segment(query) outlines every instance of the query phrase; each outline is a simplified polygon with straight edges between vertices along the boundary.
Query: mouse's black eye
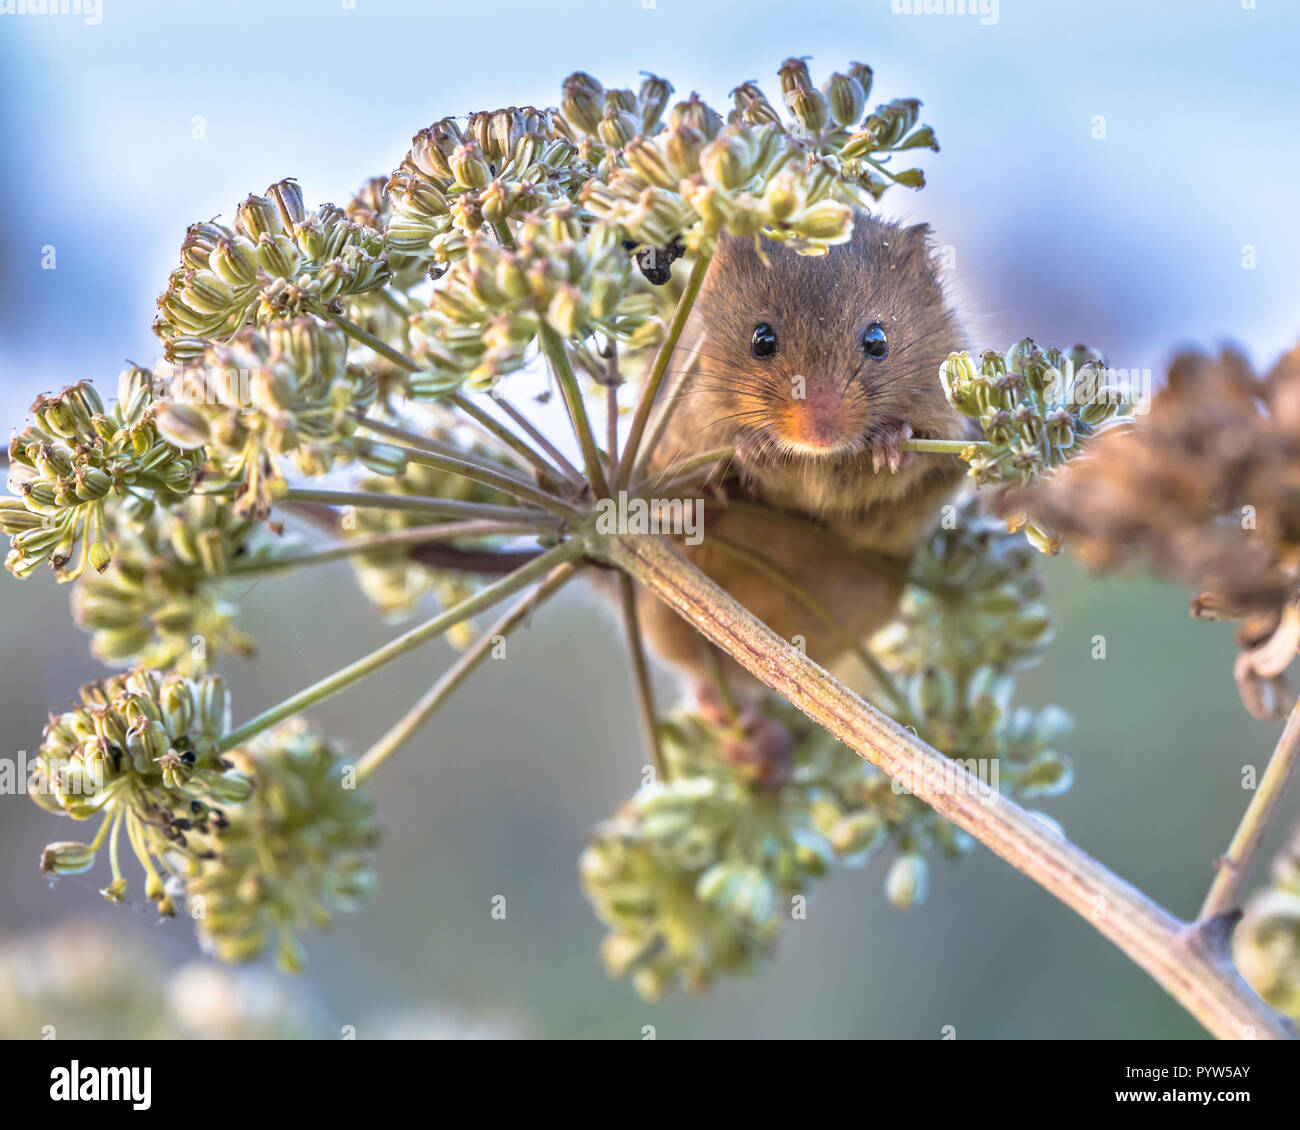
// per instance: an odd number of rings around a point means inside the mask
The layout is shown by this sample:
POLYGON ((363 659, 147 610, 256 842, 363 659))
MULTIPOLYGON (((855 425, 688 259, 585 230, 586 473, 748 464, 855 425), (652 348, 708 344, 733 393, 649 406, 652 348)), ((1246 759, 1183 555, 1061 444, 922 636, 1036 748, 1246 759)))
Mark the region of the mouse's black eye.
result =
POLYGON ((862 332, 861 342, 864 353, 870 358, 877 361, 882 360, 888 355, 889 349, 887 336, 883 327, 878 323, 873 323, 862 332))
POLYGON ((768 359, 776 354, 778 346, 778 337, 775 329, 769 323, 760 323, 755 326, 751 340, 751 352, 754 357, 760 359, 768 359))

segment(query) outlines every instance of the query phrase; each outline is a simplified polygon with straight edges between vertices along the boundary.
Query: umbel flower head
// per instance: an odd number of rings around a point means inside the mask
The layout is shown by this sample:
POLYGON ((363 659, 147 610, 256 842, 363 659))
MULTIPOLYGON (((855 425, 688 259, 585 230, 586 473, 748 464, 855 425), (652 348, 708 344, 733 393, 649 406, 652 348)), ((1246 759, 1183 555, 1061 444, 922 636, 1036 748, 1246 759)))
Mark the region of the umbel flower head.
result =
MULTIPOLYGON (((568 201, 522 217, 513 249, 477 235, 467 239, 464 255, 453 264, 431 298, 429 310, 412 318, 412 342, 415 355, 431 372, 412 375, 407 384, 415 397, 437 395, 463 380, 472 389, 487 389, 502 375, 524 366, 527 349, 544 325, 564 339, 581 339, 598 331, 608 338, 633 339, 648 326, 657 335, 660 303, 647 292, 630 290, 631 261, 612 228, 599 226, 585 233, 578 210, 568 201)), ((601 371, 593 360, 588 367, 601 371)))
POLYGON ((416 257, 437 271, 464 253, 466 238, 479 230, 572 197, 580 185, 597 171, 589 158, 579 156, 579 148, 565 133, 555 113, 529 106, 471 113, 464 129, 453 118, 445 118, 414 135, 411 148, 386 185, 393 210, 384 236, 390 252, 416 257))
POLYGON ((175 499, 191 492, 197 461, 166 439, 158 428, 150 373, 133 367, 123 373, 119 382, 119 399, 110 413, 89 382, 79 382, 55 396, 39 396, 31 408, 32 422, 10 441, 9 496, 0 499, 0 529, 12 539, 5 566, 17 577, 29 576, 44 560, 63 582, 80 576, 88 563, 102 573, 112 558, 113 519, 108 511, 109 503, 129 497, 147 504, 154 498, 175 499))
POLYGON ((174 271, 158 304, 161 314, 153 325, 169 361, 180 362, 201 356, 210 338, 227 338, 250 321, 262 324, 383 286, 390 276, 380 232, 349 219, 344 211, 329 203, 314 212, 306 209, 298 182, 287 178, 270 186, 265 196, 251 195, 238 207, 233 227, 210 222, 192 224, 181 247, 181 266, 174 271))
POLYGON ((249 802, 231 811, 213 838, 212 851, 194 863, 185 882, 202 941, 222 960, 239 961, 251 958, 274 942, 279 965, 291 971, 301 970, 306 958, 297 934, 305 928, 326 929, 338 910, 355 910, 373 886, 372 850, 378 839, 376 816, 369 794, 355 784, 351 770, 338 751, 295 719, 230 752, 229 759, 257 783, 249 802))
MULTIPOLYGON (((181 366, 170 378, 171 394, 157 409, 159 429, 175 443, 188 450, 202 449, 216 478, 237 483, 235 513, 264 519, 278 493, 286 486, 279 461, 289 455, 301 472, 311 475, 324 473, 347 451, 360 414, 374 401, 378 383, 361 368, 347 364, 347 337, 334 325, 305 316, 271 323, 263 332, 250 327, 240 331, 229 343, 208 345, 202 364, 181 366)), ((361 449, 369 453, 377 445, 367 444, 361 449)))
POLYGON ((928 127, 914 129, 920 104, 913 100, 896 101, 864 115, 872 80, 871 69, 855 62, 846 74, 834 74, 819 91, 802 59, 789 59, 780 70, 783 100, 793 120, 778 112, 755 83, 746 82, 732 92, 734 105, 726 119, 695 95, 671 107, 661 127, 658 112, 650 125, 637 117, 638 100, 625 91, 607 91, 589 75, 578 73, 566 80, 561 114, 571 135, 582 139, 600 170, 581 190, 577 199, 599 219, 617 224, 633 244, 665 250, 678 240, 690 252, 710 245, 720 233, 787 240, 800 251, 815 255, 850 237, 853 206, 864 207, 878 199, 891 182, 919 188, 924 182, 920 170, 890 171, 888 154, 910 148, 938 148, 928 127))
MULTIPOLYGON (((473 594, 473 578, 466 573, 433 568, 404 546, 368 550, 350 557, 360 589, 387 621, 398 621, 410 615, 424 596, 432 593, 447 608, 473 594)), ((466 478, 422 464, 409 463, 399 476, 364 478, 358 485, 361 491, 508 506, 513 501, 499 491, 466 478)), ((398 532, 428 523, 428 518, 409 510, 359 507, 344 532, 350 537, 366 537, 398 532)), ((473 640, 473 621, 465 621, 449 630, 447 638, 456 647, 466 646, 473 640)), ((491 548, 500 538, 454 540, 448 545, 470 548, 491 548)), ((474 444, 468 450, 471 455, 483 450, 474 444)))
POLYGON ((894 102, 866 115, 871 69, 856 64, 817 91, 802 60, 790 60, 781 70, 782 87, 793 121, 776 112, 753 82, 738 88, 728 120, 694 96, 669 108, 672 85, 649 75, 637 90, 607 89, 589 75, 577 72, 564 81, 559 110, 515 107, 470 115, 464 128, 447 118, 421 132, 387 186, 391 207, 384 238, 391 255, 421 258, 439 281, 426 311, 415 310, 412 349, 429 370, 408 381, 415 396, 436 397, 466 381, 477 390, 523 365, 527 348, 543 327, 576 343, 575 358, 595 376, 603 370, 584 341, 597 332, 637 350, 653 344, 661 333, 664 303, 638 277, 629 282, 631 263, 655 286, 669 282, 671 264, 682 255, 708 251, 721 233, 786 240, 803 252, 819 255, 851 234, 853 208, 875 201, 890 181, 920 186, 920 171, 888 172, 890 152, 936 145, 928 128, 915 129, 918 102, 894 102))
POLYGON ((48 844, 42 856, 41 869, 56 876, 88 871, 107 837, 114 877, 103 893, 114 902, 124 898, 127 884, 118 864, 119 839, 123 829, 147 877, 146 892, 164 914, 174 914, 174 906, 164 887, 162 872, 183 870, 209 854, 211 833, 225 823, 227 808, 248 799, 252 782, 215 751, 229 724, 229 701, 224 682, 213 676, 195 680, 138 669, 82 687, 79 704, 49 720, 30 784, 35 801, 47 810, 81 820, 101 818, 100 829, 91 843, 65 841, 48 844))
POLYGON ((661 729, 668 779, 643 786, 611 820, 595 829, 579 864, 584 891, 610 932, 602 944, 602 955, 612 976, 630 976, 639 994, 653 1000, 677 984, 700 991, 721 974, 748 972, 775 945, 783 920, 795 913, 795 896, 807 897, 835 860, 860 866, 891 841, 900 849, 886 876, 886 893, 901 908, 924 899, 926 865, 922 853, 934 844, 954 858, 969 850, 970 839, 915 798, 894 792, 887 777, 772 695, 731 722, 680 710, 661 729))
POLYGON ((120 519, 120 543, 111 565, 102 575, 84 575, 72 592, 72 610, 78 626, 92 634, 91 653, 109 666, 143 666, 157 671, 194 676, 203 672, 214 657, 228 653, 252 655, 253 641, 233 625, 234 606, 222 597, 218 583, 232 561, 253 557, 250 541, 258 525, 235 514, 232 504, 218 497, 194 495, 169 512, 153 506, 145 515, 120 519))
POLYGON ((1265 1001, 1276 1009, 1300 1021, 1300 829, 1299 825, 1292 834, 1289 843, 1273 862, 1269 885, 1252 897, 1246 905, 1243 918, 1236 928, 1232 941, 1233 959, 1241 972, 1265 1001))
POLYGON ((1268 375, 1259 378, 1240 355, 1228 349, 1216 357, 1187 352, 1174 359, 1166 381, 1134 428, 1103 436, 1081 461, 1041 489, 1016 496, 1015 503, 1063 532, 1085 561, 1101 569, 1138 561, 1199 590, 1191 611, 1201 619, 1240 619, 1240 654, 1235 672, 1244 703, 1257 717, 1275 717, 1286 700, 1282 677, 1300 642, 1300 424, 1300 352, 1298 348, 1281 359, 1268 375))
MULTIPOLYGON (((985 441, 968 446, 962 453, 975 485, 1021 485, 1042 479, 1079 454, 1086 442, 1106 426, 1130 422, 1130 405, 1123 390, 1109 383, 1107 366, 1101 356, 1079 344, 1068 352, 1055 348, 1042 350, 1026 337, 1005 354, 992 350, 983 351, 978 364, 965 352, 951 354, 941 367, 940 378, 948 399, 959 411, 980 423, 985 441)), ((1050 528, 1028 522, 1024 515, 1012 517, 1013 528, 1025 527, 1027 537, 1040 551, 1058 553, 1061 543, 1050 528)))

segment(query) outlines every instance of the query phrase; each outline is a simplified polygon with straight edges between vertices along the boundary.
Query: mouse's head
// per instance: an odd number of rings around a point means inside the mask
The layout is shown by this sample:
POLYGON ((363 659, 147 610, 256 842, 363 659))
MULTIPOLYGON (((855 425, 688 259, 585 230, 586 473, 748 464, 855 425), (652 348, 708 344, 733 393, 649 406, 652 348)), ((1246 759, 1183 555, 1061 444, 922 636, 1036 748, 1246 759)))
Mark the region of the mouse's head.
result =
POLYGON ((840 463, 863 456, 909 427, 917 436, 958 434, 962 423, 943 395, 938 368, 951 351, 962 348, 961 333, 936 274, 925 226, 904 227, 858 213, 850 242, 835 246, 823 257, 801 256, 784 245, 764 241, 762 257, 749 239, 724 238, 717 249, 697 304, 698 355, 691 391, 708 401, 716 422, 706 439, 710 446, 735 446, 742 466, 840 463))

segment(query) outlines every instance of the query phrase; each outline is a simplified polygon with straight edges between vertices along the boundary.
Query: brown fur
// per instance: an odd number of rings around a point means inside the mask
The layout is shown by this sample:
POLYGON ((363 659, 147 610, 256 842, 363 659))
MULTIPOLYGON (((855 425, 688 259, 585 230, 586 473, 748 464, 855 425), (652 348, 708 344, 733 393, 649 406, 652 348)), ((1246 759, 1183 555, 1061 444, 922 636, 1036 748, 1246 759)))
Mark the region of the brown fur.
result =
MULTIPOLYGON (((964 345, 960 328, 936 275, 924 226, 907 228, 860 213, 851 240, 821 257, 803 257, 781 245, 764 242, 761 255, 750 240, 726 238, 717 250, 671 372, 695 362, 651 467, 662 476, 693 454, 734 446, 740 484, 727 486, 727 494, 749 505, 732 509, 706 504, 702 544, 683 553, 786 639, 803 636, 809 656, 827 666, 845 653, 844 631, 861 639, 893 617, 901 586, 897 573, 962 475, 961 464, 951 456, 906 455, 895 471, 879 463, 908 427, 918 437, 950 438, 969 434, 970 423, 947 403, 937 375, 945 356, 964 345), (828 627, 785 589, 724 549, 724 542, 758 554, 825 605, 837 627, 828 627), (749 349, 755 325, 762 321, 774 326, 780 338, 777 355, 757 360, 749 349), (859 335, 871 323, 881 323, 889 338, 889 354, 879 362, 864 355, 859 335), (796 376, 803 376, 803 398, 795 397, 796 376)), ((643 592, 638 599, 648 638, 658 655, 700 681, 707 669, 702 642, 690 627, 643 592)))

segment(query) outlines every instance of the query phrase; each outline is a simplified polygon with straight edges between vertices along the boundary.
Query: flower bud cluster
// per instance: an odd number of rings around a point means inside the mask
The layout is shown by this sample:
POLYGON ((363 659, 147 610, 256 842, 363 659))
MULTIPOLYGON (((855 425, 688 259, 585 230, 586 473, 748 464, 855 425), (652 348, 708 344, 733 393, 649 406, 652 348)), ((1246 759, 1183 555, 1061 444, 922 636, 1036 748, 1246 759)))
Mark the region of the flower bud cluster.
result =
POLYGON ((236 513, 264 519, 285 483, 279 461, 287 455, 302 473, 315 476, 329 470, 337 458, 352 451, 388 467, 392 445, 353 444, 358 414, 374 403, 378 384, 364 369, 347 363, 348 338, 337 326, 306 316, 271 322, 264 330, 245 328, 226 344, 209 344, 201 363, 178 368, 171 379, 170 398, 157 406, 158 425, 170 441, 188 450, 203 449, 210 470, 220 479, 236 483, 236 513))
POLYGON ((215 496, 194 496, 169 512, 153 506, 147 514, 119 522, 119 546, 111 567, 102 575, 85 575, 72 591, 72 609, 77 625, 91 634, 91 654, 109 666, 144 666, 154 670, 192 676, 203 673, 212 659, 225 653, 252 655, 253 640, 234 626, 235 606, 221 595, 218 579, 235 559, 248 560, 253 552, 250 542, 257 527, 253 521, 235 514, 230 503, 215 496))
POLYGON ((585 185, 577 198, 596 218, 615 223, 632 243, 664 249, 680 238, 689 251, 707 248, 719 233, 790 241, 801 253, 820 254, 851 235, 852 209, 876 202, 891 182, 919 188, 924 182, 919 170, 891 173, 886 162, 891 151, 937 146, 928 127, 914 129, 920 104, 911 99, 888 104, 863 120, 871 79, 871 69, 856 63, 817 90, 803 61, 791 58, 780 69, 783 98, 793 122, 777 111, 755 83, 744 83, 733 92, 734 107, 726 119, 695 95, 671 107, 662 128, 636 130, 634 116, 618 107, 628 92, 606 92, 590 75, 576 74, 566 81, 562 114, 574 133, 595 137, 617 152, 602 159, 600 173, 585 185), (595 107, 606 107, 597 120, 595 107))
POLYGON ((971 841, 910 795, 895 793, 886 777, 775 696, 768 696, 730 723, 679 710, 661 729, 669 777, 642 787, 611 820, 595 829, 579 864, 583 890, 610 931, 602 944, 602 957, 612 976, 629 976, 640 995, 653 1000, 678 984, 700 991, 722 974, 745 972, 774 947, 784 919, 797 916, 815 886, 836 861, 860 866, 890 842, 900 849, 886 876, 886 891, 896 906, 911 906, 924 896, 925 864, 921 852, 935 843, 953 857, 967 852, 971 841))
POLYGON ((962 456, 969 464, 969 474, 977 485, 1025 484, 1040 479, 1079 453, 1087 440, 1107 425, 1128 421, 1131 407, 1120 389, 1108 383, 1108 370, 1101 356, 1081 345, 1066 353, 1056 348, 1042 350, 1026 337, 1005 354, 993 350, 983 351, 978 363, 967 353, 952 353, 941 367, 941 380, 948 399, 963 414, 980 422, 985 442, 972 445, 962 456))
POLYGON ((169 441, 159 428, 151 374, 134 367, 120 375, 118 403, 108 412, 90 383, 82 381, 53 396, 39 396, 31 408, 32 422, 10 440, 9 496, 0 499, 0 530, 12 539, 5 566, 17 577, 28 576, 45 560, 64 582, 80 576, 88 564, 101 573, 112 559, 112 519, 107 504, 129 497, 147 503, 154 497, 174 499, 190 493, 198 461, 169 441))
POLYGON ((333 746, 311 732, 299 718, 263 734, 227 756, 257 784, 248 802, 230 813, 213 838, 213 853, 198 862, 186 880, 186 893, 195 915, 201 940, 222 961, 243 961, 255 956, 274 943, 278 964, 290 972, 301 971, 307 959, 298 933, 308 928, 327 929, 337 911, 356 910, 374 886, 373 849, 379 837, 376 813, 368 792, 356 785, 353 769, 333 746))
POLYGON ((554 113, 526 106, 471 113, 464 129, 452 118, 445 118, 420 132, 387 186, 393 209, 384 237, 391 252, 416 258, 427 265, 444 266, 464 253, 465 240, 485 226, 499 225, 569 198, 595 170, 590 153, 585 159, 554 113))
POLYGON ((213 831, 225 824, 227 808, 245 802, 253 788, 250 778, 216 753, 216 746, 229 727, 229 697, 224 683, 214 675, 197 680, 138 668, 83 687, 79 704, 48 722, 29 787, 36 802, 46 810, 81 820, 102 817, 101 829, 92 844, 64 841, 48 844, 42 856, 41 869, 53 875, 76 874, 90 869, 106 836, 109 840, 114 879, 103 892, 112 902, 124 899, 127 884, 118 867, 118 842, 123 829, 147 877, 146 892, 164 915, 176 911, 160 872, 185 870, 207 856, 213 831))
POLYGON ((432 298, 429 310, 412 318, 412 352, 430 371, 410 376, 408 386, 415 397, 437 395, 462 382, 477 390, 489 388, 497 378, 524 365, 528 348, 544 326, 567 340, 582 339, 597 331, 608 337, 629 339, 649 325, 657 334, 659 303, 649 294, 630 291, 631 263, 627 252, 604 226, 585 234, 577 209, 566 203, 521 218, 514 249, 482 236, 470 236, 464 256, 453 263, 432 298))
POLYGON ((153 325, 169 361, 182 362, 202 355, 209 339, 229 337, 250 321, 260 324, 381 287, 390 277, 381 232, 349 218, 345 211, 330 204, 309 212, 297 181, 287 178, 270 186, 265 196, 250 195, 238 208, 233 228, 214 222, 192 224, 181 247, 181 265, 170 276, 168 286, 157 302, 161 313, 153 325))

